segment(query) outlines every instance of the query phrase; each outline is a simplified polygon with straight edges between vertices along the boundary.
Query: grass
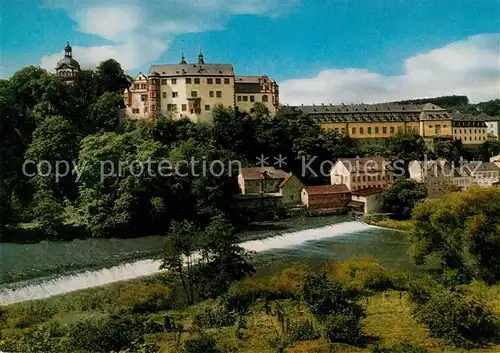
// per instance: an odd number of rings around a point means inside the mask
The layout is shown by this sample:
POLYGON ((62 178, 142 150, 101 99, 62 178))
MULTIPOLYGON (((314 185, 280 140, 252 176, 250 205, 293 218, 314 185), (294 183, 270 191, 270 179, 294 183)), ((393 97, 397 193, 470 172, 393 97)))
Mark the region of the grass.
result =
MULTIPOLYGON (((159 275, 152 278, 130 281, 77 292, 45 300, 16 304, 5 307, 4 322, 0 327, 3 338, 7 339, 41 324, 51 324, 63 328, 73 323, 95 316, 125 313, 144 316, 161 324, 165 315, 169 315, 177 323, 181 323, 184 329, 179 341, 198 336, 195 317, 206 309, 218 305, 218 300, 208 300, 186 307, 175 281, 166 275, 159 275)), ((321 339, 288 343, 284 353, 370 352, 376 343, 386 348, 401 342, 406 342, 424 347, 429 353, 447 352, 452 353, 463 353, 467 350, 453 347, 441 340, 429 337, 427 328, 412 317, 410 304, 405 291, 388 289, 400 279, 397 274, 383 268, 370 258, 358 260, 351 260, 338 264, 330 264, 326 268, 328 277, 338 280, 345 285, 362 293, 359 299, 367 314, 363 322, 364 331, 369 339, 365 347, 357 347, 340 344, 329 344, 321 339), (377 278, 383 278, 385 293, 373 288, 377 278)), ((261 298, 255 302, 245 316, 246 328, 237 330, 236 324, 228 327, 206 329, 206 333, 215 338, 223 352, 253 353, 275 353, 277 344, 285 334, 275 315, 279 304, 287 320, 294 322, 305 319, 311 321, 316 331, 320 333, 320 327, 300 297, 300 288, 309 270, 304 265, 281 271, 269 276, 253 277, 234 284, 230 291, 243 293, 254 292, 294 293, 296 299, 284 299, 271 302, 271 315, 266 315, 264 302, 261 298)), ((500 285, 489 286, 479 281, 466 286, 472 296, 486 300, 496 313, 500 316, 500 285)), ((145 341, 159 345, 161 353, 174 353, 180 336, 176 333, 155 333, 145 335, 145 341)), ((489 353, 500 352, 500 344, 471 350, 475 353, 489 353)))
POLYGON ((409 220, 400 220, 392 219, 386 216, 374 215, 368 215, 364 217, 364 221, 368 224, 380 227, 393 229, 403 231, 410 231, 412 227, 412 222, 409 220))

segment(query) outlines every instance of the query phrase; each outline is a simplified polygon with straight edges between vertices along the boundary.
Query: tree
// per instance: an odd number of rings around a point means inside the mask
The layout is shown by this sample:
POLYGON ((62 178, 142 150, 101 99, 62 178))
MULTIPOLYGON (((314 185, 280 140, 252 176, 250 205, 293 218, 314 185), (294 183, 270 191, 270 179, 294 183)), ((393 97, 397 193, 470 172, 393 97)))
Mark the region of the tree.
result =
POLYGON ((387 144, 388 154, 395 157, 405 160, 406 164, 413 160, 417 160, 421 159, 424 155, 426 151, 425 142, 422 136, 416 133, 399 133, 396 135, 391 137, 387 140, 387 144))
POLYGON ((111 92, 106 92, 100 96, 96 102, 92 105, 90 115, 91 113, 91 125, 93 132, 114 131, 119 124, 123 103, 123 94, 111 92))
POLYGON ((106 92, 117 93, 123 93, 125 89, 129 87, 130 83, 121 66, 115 59, 109 59, 100 63, 96 70, 96 74, 99 84, 99 88, 100 88, 98 96, 106 92))
POLYGON ((202 260, 200 263, 200 279, 203 284, 202 292, 209 296, 215 297, 227 291, 231 283, 239 280, 250 274, 254 273, 255 270, 252 264, 248 261, 245 250, 237 244, 237 239, 234 228, 228 220, 222 215, 218 215, 213 217, 210 224, 206 227, 201 245, 201 250, 202 260))
POLYGON ((413 209, 416 203, 426 198, 427 192, 424 185, 410 179, 398 178, 391 187, 382 193, 381 208, 383 212, 393 213, 404 218, 410 218, 413 209))
POLYGON ((470 278, 479 278, 489 282, 495 282, 500 280, 500 269, 498 265, 500 261, 500 210, 500 188, 473 187, 465 192, 457 192, 446 194, 442 199, 430 200, 417 204, 413 212, 412 218, 414 225, 413 229, 410 233, 411 253, 417 264, 423 264, 431 254, 441 259, 444 268, 456 269, 470 278))
POLYGON ((175 274, 180 280, 189 305, 194 303, 196 291, 193 266, 195 266, 197 256, 195 252, 198 246, 197 231, 195 225, 191 222, 185 220, 180 222, 174 221, 171 224, 169 233, 167 235, 167 240, 163 251, 161 268, 166 269, 175 274))

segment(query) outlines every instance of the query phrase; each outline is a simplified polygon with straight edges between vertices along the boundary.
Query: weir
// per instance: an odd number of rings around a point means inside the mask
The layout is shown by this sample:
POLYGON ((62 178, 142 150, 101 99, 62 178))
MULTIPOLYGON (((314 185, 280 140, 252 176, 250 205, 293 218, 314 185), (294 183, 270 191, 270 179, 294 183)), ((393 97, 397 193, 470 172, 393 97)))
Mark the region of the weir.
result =
MULTIPOLYGON (((93 271, 89 271, 68 275, 63 275, 53 279, 41 280, 37 283, 23 282, 12 285, 9 289, 0 289, 0 305, 10 304, 24 301, 42 299, 84 289, 152 275, 161 272, 159 269, 161 262, 157 260, 141 260, 93 271)), ((280 249, 294 247, 309 241, 315 241, 363 231, 375 228, 359 221, 353 221, 339 223, 327 226, 287 233, 278 236, 257 240, 249 241, 239 244, 248 251, 258 253, 275 249, 280 249)))

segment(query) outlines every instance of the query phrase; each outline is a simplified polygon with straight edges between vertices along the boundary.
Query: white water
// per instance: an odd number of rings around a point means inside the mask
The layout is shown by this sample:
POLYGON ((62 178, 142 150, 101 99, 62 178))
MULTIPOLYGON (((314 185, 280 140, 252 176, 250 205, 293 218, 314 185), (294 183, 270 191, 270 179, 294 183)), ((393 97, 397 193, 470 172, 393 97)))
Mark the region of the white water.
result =
MULTIPOLYGON (((87 271, 72 275, 63 276, 35 284, 20 285, 19 287, 0 291, 0 305, 46 298, 79 290, 137 278, 152 275, 159 272, 161 261, 149 260, 143 260, 94 271, 87 271)), ((274 249, 293 247, 308 241, 324 239, 346 234, 355 233, 372 228, 372 226, 356 221, 345 222, 323 227, 298 231, 260 240, 248 241, 240 244, 245 250, 253 252, 261 252, 274 249)))

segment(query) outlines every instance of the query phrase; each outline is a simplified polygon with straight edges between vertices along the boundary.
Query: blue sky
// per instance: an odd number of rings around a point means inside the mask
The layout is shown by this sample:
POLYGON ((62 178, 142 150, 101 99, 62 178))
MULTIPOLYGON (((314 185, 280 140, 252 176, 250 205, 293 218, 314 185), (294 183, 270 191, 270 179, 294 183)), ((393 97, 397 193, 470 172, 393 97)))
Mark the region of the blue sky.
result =
POLYGON ((286 100, 296 104, 301 98, 307 103, 332 100, 365 101, 389 99, 399 92, 402 98, 452 91, 468 93, 475 101, 499 96, 498 54, 500 26, 500 2, 494 0, 442 1, 352 0, 348 1, 264 0, 177 0, 133 1, 13 0, 2 2, 1 37, 2 58, 0 76, 7 77, 25 65, 39 65, 51 69, 59 57, 67 39, 75 46, 74 56, 83 66, 90 67, 111 55, 120 61, 131 75, 147 70, 152 63, 178 63, 182 50, 189 61, 194 61, 200 49, 204 51, 206 62, 232 62, 238 75, 267 74, 279 82, 286 100), (409 72, 407 64, 417 57, 419 71, 435 65, 435 75, 450 69, 438 61, 456 59, 461 61, 470 56, 469 61, 445 74, 445 80, 455 74, 469 77, 467 82, 449 82, 439 89, 433 81, 405 92, 397 85, 415 85, 416 80, 399 82, 401 77, 416 77, 416 71, 409 72), (443 57, 435 58, 430 54, 454 44, 458 44, 451 52, 444 50, 443 57), (385 96, 380 94, 380 86, 396 86, 385 96), (491 57, 485 68, 479 66, 485 55, 491 57), (487 80, 489 92, 483 88, 487 80), (315 86, 301 89, 303 85, 315 86), (494 62, 495 50, 498 60, 494 62))

